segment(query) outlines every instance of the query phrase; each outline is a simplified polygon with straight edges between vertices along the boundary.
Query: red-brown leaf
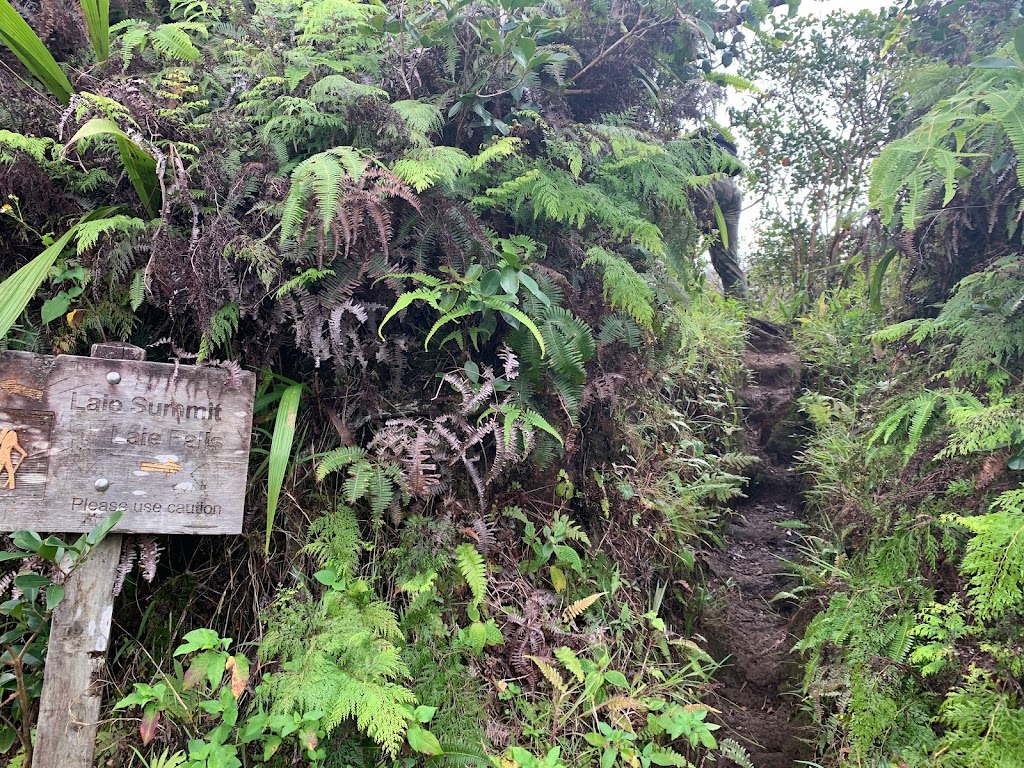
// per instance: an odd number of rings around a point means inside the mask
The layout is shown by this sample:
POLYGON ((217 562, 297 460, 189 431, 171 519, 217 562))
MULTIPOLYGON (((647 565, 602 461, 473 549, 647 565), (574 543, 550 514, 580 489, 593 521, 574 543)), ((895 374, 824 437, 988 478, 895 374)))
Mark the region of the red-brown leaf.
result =
POLYGON ((153 710, 144 712, 139 728, 140 735, 144 746, 149 744, 155 736, 161 714, 159 710, 153 710))

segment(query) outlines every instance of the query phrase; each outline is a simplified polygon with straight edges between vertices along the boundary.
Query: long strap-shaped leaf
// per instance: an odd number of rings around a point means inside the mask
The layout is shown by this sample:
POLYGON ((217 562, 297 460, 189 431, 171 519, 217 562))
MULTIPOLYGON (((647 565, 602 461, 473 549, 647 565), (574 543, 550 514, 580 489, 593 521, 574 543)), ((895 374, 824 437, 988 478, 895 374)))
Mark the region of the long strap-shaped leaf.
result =
POLYGON ((269 555, 270 540, 281 490, 287 468, 291 455, 297 416, 303 385, 296 383, 287 387, 283 393, 279 402, 269 456, 267 515, 265 550, 269 555))
POLYGON ((5 337, 35 294, 58 257, 78 233, 80 224, 104 218, 112 214, 117 208, 109 206, 103 206, 92 211, 84 216, 55 242, 34 259, 9 277, 0 284, 0 339, 5 337))
POLYGON ((115 137, 128 177, 149 214, 153 215, 160 205, 160 192, 155 159, 148 153, 112 120, 105 118, 93 118, 86 122, 65 145, 62 155, 67 153, 79 140, 106 135, 115 137))
POLYGON ((0 39, 22 62, 33 76, 40 80, 61 103, 67 104, 74 90, 69 81, 43 43, 27 23, 18 13, 8 0, 0 0, 0 39))
POLYGON ((0 338, 5 337, 35 294, 58 257, 74 236, 77 229, 77 224, 34 259, 16 272, 0 284, 0 338))
POLYGON ((109 59, 109 0, 81 0, 81 6, 86 23, 90 40, 97 62, 101 63, 109 59))

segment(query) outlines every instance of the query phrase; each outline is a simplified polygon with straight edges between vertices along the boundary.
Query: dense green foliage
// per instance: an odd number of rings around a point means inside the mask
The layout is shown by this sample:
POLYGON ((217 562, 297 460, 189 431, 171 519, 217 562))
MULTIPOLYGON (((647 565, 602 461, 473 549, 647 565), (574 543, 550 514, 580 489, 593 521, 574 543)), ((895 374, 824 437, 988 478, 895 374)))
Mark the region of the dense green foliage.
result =
MULTIPOLYGON (((803 370, 799 462, 809 514, 782 603, 795 603, 805 721, 820 766, 1015 766, 1024 752, 1024 490, 1024 268, 1020 221, 1024 195, 1024 22, 1018 2, 933 0, 872 14, 786 19, 779 3, 548 0, 172 2, 114 5, 108 26, 103 2, 21 9, 0 0, 1 81, 0 120, 0 326, 6 349, 82 354, 98 339, 132 340, 160 359, 260 371, 246 535, 231 541, 133 540, 126 548, 111 674, 115 686, 97 758, 109 764, 170 767, 440 765, 567 766, 750 765, 750 756, 715 723, 711 681, 717 666, 694 627, 715 595, 702 585, 702 552, 720 541, 719 524, 755 464, 737 438, 747 312, 707 288, 698 265, 713 213, 704 189, 725 174, 742 174, 765 201, 760 239, 747 247, 762 312, 793 325, 803 370), (751 155, 745 167, 710 140, 711 113, 725 86, 751 88, 727 69, 742 55, 747 77, 769 84, 732 117, 751 155)), ((0 742, 16 767, 28 754, 49 613, 60 597, 62 541, 15 535, 4 603, 3 677, 0 742)))
POLYGON ((702 187, 738 166, 702 132, 734 52, 727 42, 741 22, 768 24, 766 4, 485 0, 447 2, 171 0, 167 3, 113 5, 108 27, 102 3, 44 5, 18 28, 31 43, 27 57, 5 36, 1 64, 17 75, 0 79, 0 242, 6 348, 81 355, 96 340, 121 339, 148 348, 150 358, 260 370, 246 537, 229 543, 166 541, 162 578, 154 588, 129 573, 137 551, 150 579, 160 547, 150 540, 129 544, 113 671, 117 717, 104 722, 99 759, 110 764, 168 766, 448 764, 563 765, 699 765, 721 756, 748 763, 743 747, 717 733, 705 700, 715 663, 692 637, 694 557, 730 499, 740 495, 749 458, 737 453, 735 388, 741 379, 742 310, 703 288, 692 265, 701 248, 702 187))
POLYGON ((885 48, 908 63, 905 82, 915 120, 881 151, 872 168, 870 198, 904 258, 901 270, 827 295, 797 333, 803 353, 812 363, 802 406, 813 432, 802 460, 819 529, 805 540, 806 561, 794 567, 812 598, 805 607, 816 612, 797 646, 806 659, 804 683, 808 712, 819 726, 817 743, 823 764, 842 766, 1010 766, 1019 762, 1024 743, 1021 691, 1021 531, 1024 518, 1020 485, 1022 427, 1019 413, 1024 362, 1019 306, 1024 291, 1019 224, 1022 191, 1019 161, 1024 33, 1018 8, 1004 19, 1008 4, 966 11, 963 3, 933 3, 903 18, 885 48), (902 282, 902 302, 890 291, 889 307, 879 303, 881 281, 902 282), (973 44, 969 56, 934 33, 942 18, 948 37, 973 44), (997 19, 1019 30, 1011 40, 990 38, 997 19))

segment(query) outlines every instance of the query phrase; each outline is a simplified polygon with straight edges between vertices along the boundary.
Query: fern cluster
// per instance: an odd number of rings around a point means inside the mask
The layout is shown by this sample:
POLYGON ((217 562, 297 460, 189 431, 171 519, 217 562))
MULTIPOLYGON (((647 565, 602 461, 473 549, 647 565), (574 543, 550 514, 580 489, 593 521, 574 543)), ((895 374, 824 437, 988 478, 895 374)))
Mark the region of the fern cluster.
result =
POLYGON ((416 703, 416 697, 403 683, 409 673, 396 642, 401 639, 397 618, 388 605, 375 599, 365 582, 356 579, 342 588, 330 588, 320 600, 297 601, 294 594, 283 594, 268 615, 268 631, 259 648, 261 658, 280 661, 280 671, 265 677, 259 693, 272 712, 324 712, 323 724, 330 732, 349 720, 387 752, 394 754, 403 742, 407 726, 405 707, 416 703))
POLYGON ((967 544, 961 568, 969 580, 972 612, 981 620, 1004 620, 1008 614, 1018 614, 1024 606, 1024 489, 1016 489, 1000 494, 987 514, 973 517, 958 517, 957 522, 973 534, 967 544))
MULTIPOLYGON (((1024 68, 1019 60, 1005 59, 1011 66, 977 67, 969 73, 956 95, 939 102, 908 135, 887 145, 878 158, 872 171, 871 200, 881 208, 883 220, 890 223, 899 207, 904 227, 913 231, 941 199, 940 208, 950 203, 964 180, 973 174, 968 162, 981 158, 992 161, 1006 148, 1024 157, 1024 68)), ((1024 168, 1017 164, 1017 183, 1024 187, 1024 168)), ((1010 45, 1002 53, 1017 56, 1010 45)))
POLYGON ((294 591, 284 590, 268 612, 267 632, 259 646, 259 657, 279 663, 279 671, 264 677, 258 694, 273 712, 322 712, 323 725, 329 732, 349 721, 392 755, 403 742, 408 722, 406 706, 416 704, 416 697, 406 684, 409 674, 401 649, 404 637, 393 609, 376 597, 368 583, 356 577, 363 544, 357 521, 351 508, 340 504, 335 511, 324 514, 311 525, 305 550, 325 569, 321 573, 327 588, 321 596, 306 594, 300 600, 294 591))

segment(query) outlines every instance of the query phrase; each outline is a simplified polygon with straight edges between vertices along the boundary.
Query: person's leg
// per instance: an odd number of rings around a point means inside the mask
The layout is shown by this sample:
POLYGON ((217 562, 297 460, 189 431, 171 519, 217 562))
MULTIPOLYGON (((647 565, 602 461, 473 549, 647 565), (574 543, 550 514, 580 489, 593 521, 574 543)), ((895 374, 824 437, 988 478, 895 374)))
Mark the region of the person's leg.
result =
POLYGON ((714 199, 721 211, 725 222, 724 242, 722 236, 711 245, 710 252, 713 266, 721 278, 726 295, 742 299, 746 298, 747 286, 745 276, 740 266, 738 257, 739 219, 742 207, 742 195, 731 179, 722 179, 713 183, 714 199))

